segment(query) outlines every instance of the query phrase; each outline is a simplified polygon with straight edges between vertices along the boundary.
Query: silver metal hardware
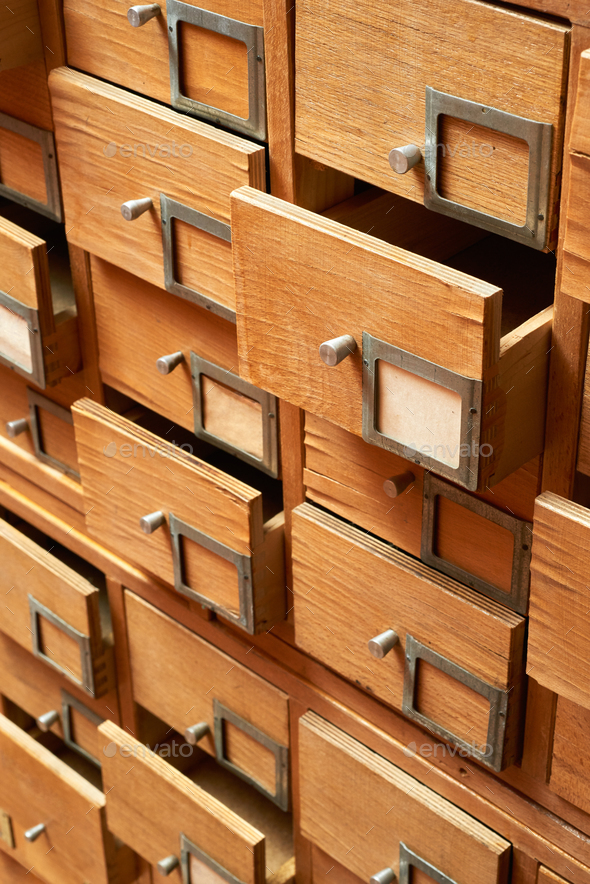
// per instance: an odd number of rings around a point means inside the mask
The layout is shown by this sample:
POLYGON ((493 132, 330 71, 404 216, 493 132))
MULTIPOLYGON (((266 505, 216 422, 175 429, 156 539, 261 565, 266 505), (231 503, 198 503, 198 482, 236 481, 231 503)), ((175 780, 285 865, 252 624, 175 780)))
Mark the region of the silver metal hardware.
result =
POLYGON ((75 752, 100 769, 102 764, 98 759, 77 743, 74 738, 72 723, 72 710, 76 711, 96 727, 103 723, 104 719, 87 707, 81 702, 66 691, 61 689, 62 705, 62 716, 63 738, 67 746, 75 752))
POLYGON ((427 473, 424 478, 422 531, 421 544, 421 558, 423 562, 447 574, 460 582, 493 599, 521 614, 527 614, 530 576, 532 523, 517 518, 493 506, 480 498, 473 497, 427 473), (443 497, 505 529, 513 535, 513 554, 510 592, 506 592, 482 578, 474 575, 438 556, 436 552, 437 522, 437 501, 438 497, 443 497))
POLYGON ((349 335, 343 335, 322 343, 319 348, 319 353, 320 357, 325 364, 331 367, 336 366, 346 358, 356 351, 357 345, 353 336, 349 335))
POLYGON ((174 855, 170 855, 165 858, 161 860, 157 863, 157 868, 161 876, 166 876, 170 875, 173 870, 177 868, 180 864, 179 859, 174 855))
POLYGON ((368 644, 368 648, 373 657, 380 659, 384 658, 399 642, 399 636, 393 629, 388 629, 382 633, 369 640, 368 644))
POLYGON ((198 880, 193 880, 191 877, 190 865, 191 867, 190 857, 192 856, 209 868, 219 877, 230 884, 242 884, 242 882, 196 845, 182 832, 180 835, 180 857, 182 877, 182 884, 199 884, 198 880))
POLYGON ((190 301, 235 324, 236 320, 236 315, 234 310, 217 302, 210 297, 199 292, 177 281, 175 277, 173 228, 173 218, 181 221, 231 244, 231 229, 229 225, 174 200, 160 193, 161 221, 165 288, 169 292, 190 301))
POLYGON ((385 480, 383 484, 383 489, 387 496, 391 498, 396 498, 404 492, 411 484, 415 482, 415 475, 410 471, 406 471, 406 472, 393 476, 385 480))
POLYGON ((4 841, 7 846, 12 849, 15 847, 12 825, 12 821, 10 815, 0 808, 0 839, 4 841))
POLYGON ((548 230, 548 204, 551 179, 551 149, 553 130, 552 125, 531 120, 490 107, 440 92, 427 86, 426 90, 425 173, 424 205, 428 208, 502 235, 538 249, 544 248, 548 230), (526 141, 529 146, 529 163, 526 217, 522 226, 443 198, 438 191, 438 119, 442 114, 472 123, 526 141))
POLYGON ((43 438, 38 411, 41 409, 58 418, 68 425, 73 426, 73 419, 70 410, 61 406, 32 389, 27 388, 27 394, 29 405, 30 420, 29 420, 35 453, 36 457, 44 463, 64 473, 79 482, 81 481, 80 473, 68 465, 60 461, 45 451, 43 444, 43 438))
POLYGON ((36 723, 39 729, 43 732, 48 732, 53 724, 60 720, 60 713, 56 710, 52 710, 43 714, 36 719, 36 723))
POLYGON ((214 364, 191 352, 191 370, 193 385, 194 423, 194 434, 199 438, 209 442, 251 464, 274 478, 278 477, 279 461, 277 419, 278 407, 276 397, 246 381, 240 377, 214 364), (261 409, 263 456, 259 459, 250 453, 208 432, 204 424, 203 407, 204 398, 201 379, 203 375, 226 386, 247 397, 260 403, 261 409))
POLYGON ((396 876, 392 868, 387 867, 383 869, 370 877, 370 884, 393 884, 396 880, 396 876))
POLYGON ((175 0, 167 0, 167 15, 169 46, 171 101, 172 107, 227 127, 261 141, 266 140, 266 108, 264 42, 264 28, 252 25, 175 0), (183 95, 181 89, 179 35, 179 24, 184 22, 223 35, 246 44, 248 64, 248 101, 249 115, 246 119, 183 95))
POLYGON ((289 785, 288 781, 289 753, 288 747, 279 744, 257 728, 214 698, 213 702, 214 722, 214 735, 217 762, 254 787, 284 811, 289 810, 289 785), (275 758, 275 793, 270 792, 250 775, 227 759, 225 750, 224 727, 224 720, 234 725, 274 754, 275 758))
POLYGON ((169 513, 169 526, 172 548, 175 590, 219 614, 242 628, 250 634, 254 634, 254 603, 252 582, 252 562, 250 556, 239 553, 221 542, 191 526, 169 513), (184 565, 181 537, 183 537, 199 545, 235 565, 238 579, 240 610, 239 615, 189 587, 184 581, 184 565))
POLYGON ((165 525, 166 519, 164 512, 160 511, 155 511, 140 518, 139 523, 141 529, 145 534, 149 535, 153 533, 158 529, 165 525))
POLYGON ((43 343, 40 330, 39 311, 35 308, 27 306, 7 293, 0 291, 0 308, 5 308, 25 321, 28 329, 28 339, 30 350, 30 366, 21 364, 0 352, 0 363, 14 369, 18 373, 40 387, 45 389, 45 368, 43 354, 43 343))
POLYGON ((46 829, 45 823, 41 823, 30 828, 24 832, 24 838, 29 842, 35 842, 46 829))
POLYGON ((179 365, 184 362, 184 355, 182 351, 177 351, 177 352, 160 357, 156 363, 157 368, 160 374, 167 375, 171 373, 179 365))
POLYGON ((481 409, 483 390, 483 381, 468 378, 371 336, 368 332, 363 332, 363 423, 362 436, 365 441, 391 451, 446 477, 472 490, 477 490, 480 445, 481 409), (414 450, 411 446, 379 432, 377 408, 378 396, 378 384, 376 380, 376 363, 380 359, 455 392, 461 396, 462 401, 460 429, 456 443, 460 458, 459 465, 456 469, 433 455, 414 450))
POLYGON ((0 113, 0 127, 23 137, 40 145, 42 151, 47 202, 42 202, 0 183, 0 195, 20 204, 58 222, 63 221, 60 189, 56 158, 55 142, 53 132, 45 130, 10 116, 4 113, 0 113))
POLYGON ((412 880, 411 868, 413 868, 424 873, 431 880, 436 884, 456 884, 455 881, 440 871, 406 847, 404 843, 400 841, 399 874, 399 884, 411 884, 412 880))
POLYGON ((90 696, 94 696, 95 687, 94 682, 94 676, 91 653, 90 638, 77 630, 36 600, 30 593, 28 597, 31 620, 32 644, 33 654, 64 675, 71 681, 83 688, 90 696), (82 677, 81 681, 75 677, 70 669, 62 667, 46 654, 42 646, 42 639, 39 618, 43 617, 46 620, 76 642, 79 645, 82 677))
POLYGON ((192 745, 196 745, 206 736, 211 733, 211 728, 207 722, 200 722, 185 729, 184 733, 184 737, 187 742, 192 745))
POLYGON ((121 214, 126 221, 134 221, 147 211, 153 207, 153 202, 151 198, 147 197, 138 199, 126 201, 121 206, 121 214))
POLYGON ((14 438, 21 434, 29 429, 29 421, 24 418, 6 422, 6 428, 7 434, 10 438, 14 438))
POLYGON ((422 158, 422 154, 419 148, 415 144, 411 144, 392 149, 389 154, 389 163, 393 171, 399 174, 404 174, 418 164, 422 158))
POLYGON ((129 22, 133 27, 137 28, 144 25, 153 18, 161 14, 161 7, 155 3, 144 5, 138 5, 130 7, 127 13, 127 18, 129 22))
POLYGON ((474 758, 497 772, 501 771, 504 741, 507 721, 508 693, 484 681, 472 673, 416 640, 413 636, 406 634, 405 651, 405 666, 402 708, 403 713, 443 739, 464 749, 474 758), (476 748, 462 736, 452 733, 433 720, 417 711, 414 705, 416 684, 417 659, 425 661, 489 700, 490 706, 488 725, 487 741, 484 752, 476 748))

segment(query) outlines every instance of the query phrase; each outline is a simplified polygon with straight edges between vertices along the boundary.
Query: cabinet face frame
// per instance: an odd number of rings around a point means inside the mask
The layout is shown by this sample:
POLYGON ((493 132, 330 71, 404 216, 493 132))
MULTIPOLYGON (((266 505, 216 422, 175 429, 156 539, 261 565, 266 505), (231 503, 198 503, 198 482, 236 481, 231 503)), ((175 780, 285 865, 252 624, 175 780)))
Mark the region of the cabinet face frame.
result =
POLYGON ((55 144, 53 133, 0 112, 0 127, 23 137, 38 144, 42 150, 47 203, 42 202, 0 183, 0 195, 20 204, 58 222, 63 222, 59 180, 57 166, 55 144))
POLYGON ((43 409, 67 424, 73 427, 73 420, 70 410, 59 405, 51 400, 31 389, 27 388, 29 407, 31 434, 33 441, 36 457, 42 462, 66 474, 78 482, 82 482, 80 473, 46 452, 43 446, 42 434, 39 416, 39 409, 43 409))

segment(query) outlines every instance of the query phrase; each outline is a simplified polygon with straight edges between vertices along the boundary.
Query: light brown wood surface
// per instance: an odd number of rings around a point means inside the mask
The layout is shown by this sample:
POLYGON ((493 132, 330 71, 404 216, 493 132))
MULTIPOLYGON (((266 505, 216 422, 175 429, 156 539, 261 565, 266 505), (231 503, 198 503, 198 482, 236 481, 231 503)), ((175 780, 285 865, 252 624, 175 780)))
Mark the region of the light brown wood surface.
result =
POLYGON ((43 407, 38 407, 37 416, 43 452, 77 473, 79 471, 74 430, 72 425, 43 407))
POLYGON ((51 102, 47 81, 47 71, 44 59, 40 58, 36 61, 31 62, 25 66, 0 72, 0 111, 39 128, 47 130, 53 130, 53 124, 51 102))
POLYGON ((399 841, 459 884, 470 884, 475 879, 484 884, 504 884, 508 881, 511 847, 507 841, 442 798, 401 769, 382 758, 345 733, 310 711, 299 721, 302 829, 307 838, 364 881, 387 866, 399 873, 399 841))
POLYGON ((585 222, 590 204, 590 157, 571 152, 569 156, 570 170, 570 195, 568 203, 563 248, 563 259, 562 290, 565 294, 578 299, 586 303, 590 303, 590 249, 587 242, 585 222))
POLYGON ((590 711, 558 695, 551 764, 550 788, 559 795, 587 812, 590 812, 590 766, 588 762, 588 727, 590 723, 590 711))
POLYGON ((584 377, 584 381, 580 419, 577 458, 577 469, 586 475, 590 475, 590 361, 586 357, 584 377))
POLYGON ((53 325, 53 314, 46 241, 5 218, 0 217, 0 246, 2 250, 3 262, 0 271, 0 289, 25 305, 41 311, 41 322, 46 323, 44 331, 51 330, 53 325))
POLYGON ((4 850, 0 850, 0 872, 4 884, 22 884, 24 879, 30 884, 41 884, 41 880, 36 876, 34 872, 30 872, 23 866, 9 856, 4 850), (25 879, 25 875, 29 876, 25 879))
POLYGON ((568 884, 567 880, 556 874, 549 869, 541 866, 538 873, 537 884, 568 884))
POLYGON ((573 105, 571 109, 572 113, 569 149, 590 156, 590 118, 588 112, 588 98, 590 87, 590 49, 581 46, 582 51, 578 54, 576 67, 577 79, 573 105))
POLYGON ((2 168, 2 183, 14 190, 45 204, 47 200, 47 195, 42 150, 38 143, 8 129, 0 128, 0 161, 2 168))
MULTIPOLYGON (((302 5, 298 11, 296 67, 296 151, 421 203, 423 195, 424 163, 402 176, 392 171, 387 160, 390 149, 408 144, 424 145, 425 86, 523 117, 553 125, 549 231, 554 227, 554 210, 561 160, 569 40, 567 26, 518 11, 468 0, 458 0, 444 5, 432 1, 418 8, 409 0, 397 5, 393 19, 388 5, 347 2, 336 9, 328 3, 302 5)), ((476 131, 469 132, 465 147, 460 125, 447 139, 458 151, 453 159, 448 153, 442 163, 447 192, 463 195, 466 202, 490 213, 507 216, 516 211, 511 194, 524 179, 519 167, 526 162, 526 153, 513 143, 508 156, 501 154, 506 140, 486 132, 486 143, 496 148, 488 160, 478 154, 476 131), (468 161, 463 159, 460 151, 469 152, 468 161)))
POLYGON ((43 57, 43 46, 37 4, 36 0, 17 0, 9 7, 4 7, 0 13, 0 73, 5 70, 21 67, 43 57))

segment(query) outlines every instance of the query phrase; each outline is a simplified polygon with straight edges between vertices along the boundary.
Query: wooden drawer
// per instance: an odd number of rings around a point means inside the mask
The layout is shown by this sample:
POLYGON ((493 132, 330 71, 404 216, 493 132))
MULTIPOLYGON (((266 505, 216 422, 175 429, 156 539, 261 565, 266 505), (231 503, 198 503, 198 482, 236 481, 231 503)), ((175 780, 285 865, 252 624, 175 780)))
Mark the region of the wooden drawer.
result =
POLYGON ((590 813, 590 785, 589 742, 590 710, 574 703, 562 696, 558 696, 556 704, 549 783, 551 790, 587 813, 590 813))
POLYGON ((291 816, 282 812, 257 792, 231 775, 203 753, 185 756, 186 774, 176 769, 157 752, 151 752, 134 738, 113 724, 106 722, 99 728, 104 742, 103 780, 107 797, 107 812, 109 828, 153 866, 166 865, 171 870, 167 877, 174 884, 195 884, 199 881, 262 884, 293 858, 291 816))
POLYGON ((16 861, 11 858, 8 854, 0 850, 0 872, 1 880, 6 884, 21 884, 26 873, 28 876, 27 880, 28 884, 41 884, 41 880, 34 873, 30 873, 16 861))
POLYGON ((126 613, 134 700, 194 743, 195 737, 188 729, 205 724, 209 730, 199 728, 199 746, 221 764, 251 784, 285 811, 289 805, 289 723, 288 696, 161 612, 126 590, 126 613), (181 672, 178 667, 178 659, 184 660, 181 672))
POLYGON ((510 843, 387 760, 312 712, 308 712, 299 721, 299 782, 301 806, 301 829, 304 836, 346 869, 365 882, 384 869, 392 870, 401 884, 431 879, 444 884, 508 884, 510 872, 511 848, 510 843))
POLYGON ((133 26, 128 17, 129 4, 121 4, 113 0, 65 0, 64 11, 69 64, 75 67, 187 112, 261 140, 266 137, 266 114, 263 15, 263 0, 250 0, 238 8, 224 0, 206 0, 202 9, 192 0, 187 3, 170 0, 161 3, 156 14, 144 23, 133 26))
POLYGON ((9 598, 0 615, 0 630, 21 646, 58 671, 92 697, 103 695, 110 690, 114 677, 112 656, 111 637, 103 634, 101 619, 101 591, 62 559, 68 559, 67 551, 52 553, 54 544, 24 523, 19 523, 23 530, 18 530, 6 521, 0 520, 0 546, 3 565, 0 581, 3 593, 9 598), (28 537, 29 533, 47 545, 43 546, 28 537))
POLYGON ((47 884, 77 884, 81 881, 91 881, 97 884, 128 884, 133 880, 135 861, 132 853, 124 846, 117 848, 114 839, 106 827, 105 797, 101 790, 70 765, 70 755, 59 757, 2 714, 0 721, 0 806, 10 819, 13 847, 0 838, 0 848, 28 869, 34 868, 47 884), (43 823, 45 828, 32 842, 25 837, 28 831, 43 823))
POLYGON ((2 12, 1 72, 23 67, 43 58, 43 45, 41 37, 41 28, 36 0, 17 0, 15 7, 11 9, 12 15, 2 12))
POLYGON ((431 1, 418 7, 409 0, 398 4, 394 24, 387 4, 345 2, 336 6, 326 1, 319 4, 302 2, 297 7, 296 76, 296 151, 376 185, 482 227, 509 236, 539 249, 555 243, 569 48, 569 26, 474 0, 454 0, 442 10, 431 1), (394 171, 388 160, 391 150, 407 145, 418 146, 424 159, 403 175, 394 171))
MULTIPOLYGON (((408 250, 408 236, 400 233, 408 203, 397 199, 391 238, 405 243, 404 249, 246 187, 232 194, 233 249, 238 309, 239 374, 251 382, 379 446, 394 452, 472 490, 490 487, 541 452, 543 446, 548 357, 554 260, 497 237, 487 237, 453 257, 444 264, 408 250), (348 334, 355 341, 340 347, 340 364, 326 365, 319 355, 320 345, 348 334), (496 279, 501 271, 505 291, 474 276, 496 279)), ((428 241, 415 246, 432 254, 433 229, 428 241)), ((380 195, 375 197, 375 210, 385 215, 380 195)), ((439 218, 443 229, 450 219, 439 218)), ((349 218, 342 206, 340 216, 349 218)))
POLYGON ((250 385, 236 375, 238 359, 235 326, 200 307, 178 298, 94 256, 91 260, 94 302, 97 322, 101 372, 104 382, 195 433, 197 437, 218 446, 275 477, 279 471, 277 433, 278 406, 274 397, 250 385))
POLYGON ((264 148, 78 72, 62 68, 52 72, 50 78, 67 231, 71 242, 151 283, 235 321, 235 295, 232 275, 229 194, 235 188, 245 184, 265 188, 264 148), (152 200, 136 209, 144 212, 128 222, 122 214, 122 204, 138 200, 152 200))
POLYGON ((302 504, 293 511, 293 546, 296 642, 299 647, 434 733, 495 770, 501 770, 518 759, 523 696, 525 620, 505 608, 309 504, 302 504))
MULTIPOLYGON (((262 492, 223 470, 231 469, 268 488, 274 481, 223 453, 208 454, 208 446, 202 442, 205 457, 224 463, 221 470, 174 444, 168 421, 161 437, 86 399, 78 401, 72 408, 86 510, 86 526, 90 535, 175 587, 177 591, 202 604, 251 633, 265 631, 285 616, 283 545, 284 531, 281 499, 273 502, 271 517, 264 521, 262 492)), ((190 436, 189 451, 201 452, 197 438, 190 436)))

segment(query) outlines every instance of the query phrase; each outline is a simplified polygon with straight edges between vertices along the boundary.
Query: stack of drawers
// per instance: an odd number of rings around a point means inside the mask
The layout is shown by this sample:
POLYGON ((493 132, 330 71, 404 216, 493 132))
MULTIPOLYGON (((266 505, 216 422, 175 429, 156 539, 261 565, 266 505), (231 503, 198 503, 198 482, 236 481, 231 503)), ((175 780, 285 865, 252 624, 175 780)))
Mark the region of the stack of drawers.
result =
POLYGON ((178 884, 319 884, 326 876, 346 884, 590 884, 590 666, 588 565, 590 558, 590 377, 587 373, 590 238, 585 225, 589 147, 590 34, 586 10, 554 0, 515 7, 470 0, 438 4, 255 0, 237 7, 220 0, 127 5, 115 0, 15 0, 2 14, 0 41, 0 807, 0 884, 155 884, 162 876, 178 884))

